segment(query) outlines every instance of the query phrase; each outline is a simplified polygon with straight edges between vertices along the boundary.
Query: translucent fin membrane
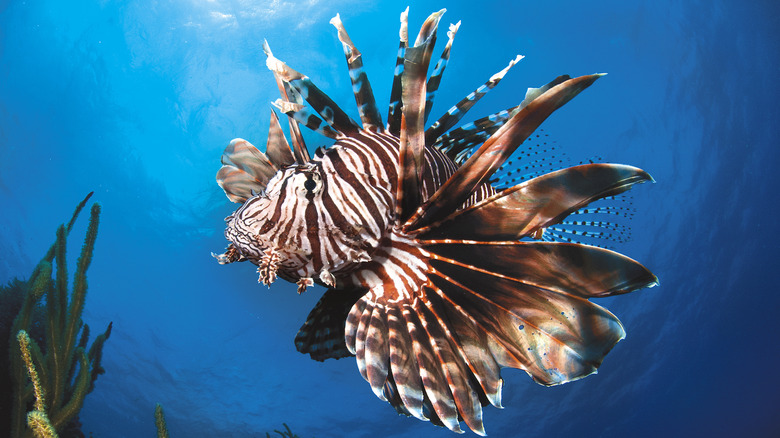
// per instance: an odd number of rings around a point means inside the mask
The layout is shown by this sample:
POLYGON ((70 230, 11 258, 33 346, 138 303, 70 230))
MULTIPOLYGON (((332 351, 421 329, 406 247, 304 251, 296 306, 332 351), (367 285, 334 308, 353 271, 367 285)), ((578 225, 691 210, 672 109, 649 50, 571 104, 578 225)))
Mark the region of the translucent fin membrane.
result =
MULTIPOLYGON (((568 157, 554 140, 549 139, 549 135, 540 129, 537 134, 528 138, 525 142, 496 173, 491 183, 498 189, 508 188, 535 177, 565 168, 571 165, 568 157)), ((458 157, 464 161, 467 156, 458 157)))
MULTIPOLYGON (((350 118, 336 103, 321 90, 306 76, 289 67, 283 62, 273 56, 268 49, 267 56, 266 65, 286 86, 288 85, 298 93, 320 116, 329 126, 338 132, 346 134, 356 132, 359 127, 357 123, 350 118)), ((299 101, 294 103, 299 104, 303 103, 299 101)))
POLYGON ((446 153, 450 158, 454 160, 465 151, 469 151, 474 147, 483 143, 504 124, 518 107, 517 106, 509 109, 498 112, 461 126, 446 133, 441 135, 433 146, 446 153))
MULTIPOLYGON (((550 242, 565 242, 586 244, 612 250, 618 245, 630 241, 631 237, 630 221, 634 213, 630 196, 621 195, 602 199, 594 202, 587 207, 573 212, 566 219, 555 225, 544 229, 539 239, 550 242)), ((603 161, 600 156, 574 163, 561 148, 543 129, 539 129, 535 134, 527 139, 524 143, 498 170, 491 181, 492 186, 499 190, 506 189, 531 179, 575 165, 590 164, 603 161)), ((477 145, 460 151, 455 160, 459 165, 466 161, 474 152, 477 145)), ((482 132, 498 129, 500 118, 491 116, 496 122, 482 132)), ((463 128, 472 127, 477 130, 478 121, 463 128)), ((463 129, 459 128, 447 134, 451 134, 463 129)))
POLYGON ((404 68, 404 61, 406 49, 408 45, 408 14, 409 8, 407 7, 405 11, 401 13, 400 19, 401 25, 399 33, 400 42, 394 71, 392 88, 390 98, 387 129, 390 133, 396 136, 400 136, 401 122, 401 104, 402 84, 401 79, 404 68))
POLYGON ((437 64, 435 65, 434 70, 427 82, 426 103, 424 118, 426 122, 433 105, 433 99, 441 81, 441 78, 449 60, 451 48, 454 38, 460 26, 461 22, 459 21, 455 24, 451 24, 447 33, 448 41, 437 64))
MULTIPOLYGON (((296 162, 301 163, 305 163, 309 161, 310 157, 298 124, 296 120, 292 117, 288 116, 288 118, 293 145, 293 152, 296 162)), ((299 95, 293 93, 291 88, 280 76, 277 72, 272 69, 278 87, 283 101, 299 104, 303 103, 299 95)), ((268 43, 264 39, 263 46, 263 50, 269 60, 274 58, 268 43)))
POLYGON ((384 131, 380 114, 377 108, 372 89, 366 74, 363 70, 362 55, 356 48, 349 37, 338 13, 330 22, 338 30, 338 38, 342 43, 349 69, 349 74, 352 84, 353 91, 356 101, 362 124, 364 129, 375 131, 384 131))
POLYGON ((426 79, 428 67, 436 37, 438 24, 445 10, 440 10, 427 18, 422 27, 413 47, 407 48, 404 63, 404 70, 402 76, 402 116, 399 159, 399 182, 396 195, 396 212, 401 222, 405 222, 420 205, 421 189, 421 180, 424 170, 424 153, 425 145, 424 114, 426 102, 426 79))
POLYGON ((490 115, 479 119, 472 123, 466 124, 447 133, 442 132, 432 145, 443 151, 458 164, 464 163, 467 157, 471 155, 471 149, 481 145, 502 127, 513 116, 535 99, 554 87, 571 78, 567 75, 562 75, 544 86, 537 88, 529 88, 524 99, 519 105, 490 115))
POLYGON ((423 239, 459 239, 490 241, 509 241, 529 236, 538 238, 544 229, 557 225, 572 213, 596 200, 622 193, 635 184, 652 180, 649 174, 635 167, 615 164, 590 164, 571 167, 540 176, 499 192, 469 207, 455 212, 444 220, 419 230, 423 239))
POLYGON ((508 71, 524 57, 519 55, 511 61, 507 67, 495 74, 486 82, 471 93, 451 108, 430 127, 426 132, 426 143, 430 145, 434 144, 439 136, 454 126, 466 113, 478 101, 501 81, 508 71))
POLYGON ((566 76, 561 77, 542 87, 535 89, 530 89, 520 109, 465 162, 420 208, 404 227, 408 232, 446 218, 467 200, 478 186, 489 181, 494 173, 539 126, 551 114, 589 86, 602 75, 596 74, 570 79, 566 76))
POLYGON ((565 242, 585 244, 613 250, 619 245, 631 241, 632 233, 630 223, 636 211, 633 205, 633 196, 623 195, 608 197, 592 203, 587 207, 582 208, 574 212, 558 224, 544 229, 540 240, 551 242, 565 242))
POLYGON ((270 178, 276 173, 276 165, 270 161, 268 157, 257 149, 254 145, 243 139, 238 138, 231 141, 223 153, 221 161, 223 165, 218 172, 216 178, 218 183, 232 202, 243 203, 255 194, 263 191, 270 178))

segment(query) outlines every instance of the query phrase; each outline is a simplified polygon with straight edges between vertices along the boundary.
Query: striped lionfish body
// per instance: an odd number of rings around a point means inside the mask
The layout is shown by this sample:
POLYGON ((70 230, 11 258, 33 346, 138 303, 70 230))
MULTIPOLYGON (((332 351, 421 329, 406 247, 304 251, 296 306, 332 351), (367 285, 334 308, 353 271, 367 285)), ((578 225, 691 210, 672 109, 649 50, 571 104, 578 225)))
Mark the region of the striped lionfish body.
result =
POLYGON ((566 103, 600 76, 560 77, 539 88, 531 88, 518 106, 453 129, 465 112, 519 60, 519 56, 426 129, 426 121, 459 24, 450 26, 449 40, 429 79, 427 74, 442 10, 428 17, 413 45, 408 42, 406 11, 401 16, 401 38, 387 123, 383 123, 362 65, 362 59, 337 16, 332 20, 345 52, 361 122, 354 121, 306 77, 275 58, 266 44, 264 50, 282 96, 274 105, 288 116, 293 147, 288 144, 276 114, 272 113, 266 154, 242 139, 233 140, 224 153, 217 180, 231 201, 243 204, 227 220, 228 250, 216 257, 221 264, 247 260, 258 266, 259 281, 268 285, 278 277, 298 284, 299 293, 316 283, 328 288, 295 338, 296 348, 317 360, 356 356, 359 371, 379 398, 388 402, 398 411, 460 432, 461 419, 477 434, 483 434, 482 406, 501 406, 501 367, 521 368, 543 385, 561 384, 594 373, 606 354, 625 334, 616 316, 588 300, 655 286, 657 278, 636 261, 609 250, 577 243, 548 241, 546 231, 595 200, 613 196, 652 178, 639 168, 614 164, 586 164, 555 171, 501 189, 490 178, 551 113, 566 103), (310 157, 299 130, 300 123, 334 140, 334 144, 310 157))

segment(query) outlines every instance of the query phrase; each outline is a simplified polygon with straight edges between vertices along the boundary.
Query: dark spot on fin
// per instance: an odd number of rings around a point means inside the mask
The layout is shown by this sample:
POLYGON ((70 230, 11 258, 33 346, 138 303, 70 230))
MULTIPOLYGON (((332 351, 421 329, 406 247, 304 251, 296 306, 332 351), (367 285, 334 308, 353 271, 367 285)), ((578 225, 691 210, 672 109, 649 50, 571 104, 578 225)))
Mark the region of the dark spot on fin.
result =
MULTIPOLYGON (((505 189, 516 185, 530 179, 572 166, 565 152, 562 152, 560 147, 555 140, 549 139, 549 135, 539 128, 540 137, 528 138, 523 146, 514 152, 495 174, 491 183, 498 189, 505 189)), ((470 152, 463 160, 470 156, 470 152)))

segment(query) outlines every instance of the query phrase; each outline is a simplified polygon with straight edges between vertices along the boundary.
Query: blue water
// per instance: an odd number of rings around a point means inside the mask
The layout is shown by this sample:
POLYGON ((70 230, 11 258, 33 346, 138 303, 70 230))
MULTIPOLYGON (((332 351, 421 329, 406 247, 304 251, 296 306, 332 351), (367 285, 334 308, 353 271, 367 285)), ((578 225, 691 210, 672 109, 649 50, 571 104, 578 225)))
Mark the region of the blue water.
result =
MULTIPOLYGON (((154 436, 153 406, 163 404, 172 437, 261 436, 286 422, 301 437, 450 437, 452 432, 398 414, 374 396, 352 359, 318 363, 296 352, 292 338, 322 291, 318 288, 298 297, 291 285, 278 281, 270 290, 258 284, 252 265, 219 266, 209 254, 224 249, 223 220, 234 208, 213 180, 223 147, 236 136, 264 146, 271 102, 277 98, 276 86, 265 66, 260 44, 265 37, 277 56, 308 76, 355 115, 342 49, 328 20, 338 12, 361 52, 379 103, 387 103, 397 44, 399 14, 407 5, 388 1, 378 6, 359 1, 99 1, 0 1, 0 282, 27 275, 54 239, 54 231, 89 190, 103 207, 84 320, 95 328, 113 322, 114 331, 104 350, 104 369, 81 413, 84 431, 98 437, 154 436)), ((575 161, 595 156, 644 168, 658 181, 633 188, 633 241, 617 248, 648 266, 661 279, 661 287, 599 301, 620 317, 629 335, 610 352, 598 374, 560 387, 542 388, 518 370, 505 370, 504 410, 485 408, 486 429, 490 437, 533 437, 780 436, 780 347, 780 294, 777 289, 779 152, 780 9, 775 1, 613 1, 595 2, 415 2, 410 11, 410 33, 414 34, 427 14, 446 6, 443 25, 463 19, 432 115, 437 116, 520 53, 527 57, 473 111, 475 118, 518 103, 529 86, 538 86, 561 74, 610 73, 546 121, 544 127, 575 161)), ((81 218, 69 254, 75 256, 87 221, 81 218)), ((325 145, 325 139, 306 133, 309 146, 325 145)))

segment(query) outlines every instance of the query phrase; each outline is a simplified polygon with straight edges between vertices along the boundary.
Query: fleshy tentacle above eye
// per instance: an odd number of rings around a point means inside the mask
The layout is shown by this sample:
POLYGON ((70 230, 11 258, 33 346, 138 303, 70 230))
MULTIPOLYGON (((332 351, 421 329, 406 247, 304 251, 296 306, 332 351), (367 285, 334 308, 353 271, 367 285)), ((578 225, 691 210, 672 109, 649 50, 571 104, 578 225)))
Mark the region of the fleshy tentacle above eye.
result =
POLYGON ((272 104, 283 113, 291 117, 300 124, 302 124, 311 130, 331 139, 336 139, 340 133, 336 131, 321 119, 315 115, 304 105, 285 101, 281 99, 277 99, 272 104))
MULTIPOLYGON (((310 161, 310 157, 308 151, 297 121, 292 116, 288 116, 291 137, 293 144, 293 152, 295 160, 298 164, 304 164, 310 161)), ((284 81, 281 75, 276 71, 272 69, 273 74, 280 92, 281 97, 284 102, 299 104, 303 103, 301 96, 292 88, 288 82, 284 81)), ((267 42, 263 41, 263 51, 269 59, 275 59, 267 42)))

